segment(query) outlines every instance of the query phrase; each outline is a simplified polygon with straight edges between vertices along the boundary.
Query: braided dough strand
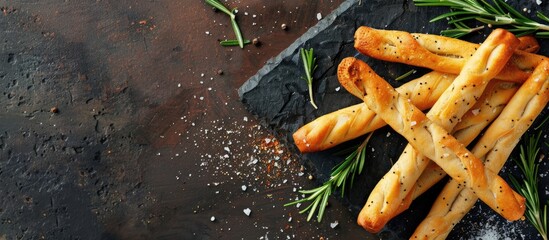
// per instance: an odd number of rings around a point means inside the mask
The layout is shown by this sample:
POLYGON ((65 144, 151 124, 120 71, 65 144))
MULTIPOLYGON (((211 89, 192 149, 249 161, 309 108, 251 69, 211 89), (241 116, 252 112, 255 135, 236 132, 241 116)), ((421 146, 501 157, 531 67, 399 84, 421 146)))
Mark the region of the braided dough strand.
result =
MULTIPOLYGON (((514 148, 522 136, 530 126, 534 120, 542 111, 549 100, 549 61, 543 61, 535 70, 532 75, 522 86, 504 109, 501 114, 491 125, 483 136, 475 146, 472 151, 473 154, 485 162, 485 168, 497 172, 501 169, 514 148)), ((455 224, 460 221, 476 202, 477 198, 472 190, 462 187, 460 183, 452 179, 445 187, 439 195, 426 219, 417 228, 412 237, 414 239, 445 239, 455 224)))
MULTIPOLYGON (((364 100, 369 107, 385 120, 385 122, 407 139, 414 148, 418 150, 424 155, 437 163, 455 180, 472 189, 478 197, 499 214, 509 220, 516 220, 522 218, 525 208, 525 199, 519 194, 513 191, 511 187, 500 177, 489 169, 485 169, 481 161, 470 152, 452 136, 440 126, 429 120, 419 109, 409 102, 407 98, 399 94, 385 81, 380 76, 366 81, 356 82, 356 88, 366 89, 364 100)), ((366 217, 359 214, 359 224, 366 217)))
MULTIPOLYGON (((366 55, 374 58, 392 62, 398 62, 421 67, 429 68, 437 71, 458 74, 479 45, 464 41, 443 37, 424 34, 411 34, 407 32, 391 30, 381 30, 363 26, 358 28, 354 35, 355 43, 355 48, 360 52, 366 55)), ((504 69, 498 74, 497 79, 512 81, 524 82, 528 77, 536 66, 546 57, 522 51, 516 51, 514 55, 509 61, 504 69)))
MULTIPOLYGON (((500 29, 494 31, 474 55, 464 68, 462 72, 434 105, 427 115, 434 123, 438 123, 444 129, 450 130, 460 121, 462 116, 469 110, 480 96, 490 79, 498 73, 509 58, 518 44, 518 40, 509 32, 500 29)), ((359 216, 359 221, 363 227, 372 232, 377 232, 392 218, 397 215, 400 204, 406 197, 429 162, 429 159, 415 151, 413 145, 408 145, 399 159, 390 170, 380 181, 371 193, 359 216)), ((354 79, 347 81, 341 79, 343 85, 349 84, 350 92, 365 92, 365 85, 359 84, 363 79, 354 79)), ((409 116, 400 120, 401 128, 407 120, 412 124, 418 124, 409 116)), ((402 105, 395 105, 394 108, 403 112, 410 113, 401 109, 402 105)), ((424 148, 433 148, 433 145, 425 144, 424 148)), ((362 65, 366 68, 366 64, 362 62, 362 65)))
MULTIPOLYGON (((363 102, 358 104, 326 114, 303 126, 296 131, 293 135, 294 142, 300 151, 304 153, 324 150, 353 139, 386 125, 379 117, 377 117, 363 102)), ((437 72, 430 72, 414 80, 408 82, 396 89, 400 93, 409 97, 414 105, 423 110, 430 108, 455 78, 456 75, 437 72)), ((470 43, 462 44, 463 41, 434 35, 426 34, 422 36, 424 46, 434 46, 429 48, 440 48, 447 52, 456 52, 464 54, 472 54, 477 49, 479 45, 470 43)), ((536 52, 539 48, 539 44, 535 38, 531 36, 523 36, 519 37, 520 43, 518 49, 528 52, 536 52)), ((355 72, 359 77, 366 78, 368 74, 361 72, 355 72)), ((345 72, 337 74, 345 74, 345 72)))
MULTIPOLYGON (((382 127, 387 124, 380 118, 363 103, 360 103, 322 116, 307 124, 298 129, 293 135, 294 142, 301 152, 312 152, 324 150, 337 145, 343 142, 354 139, 367 133, 382 127)), ((455 78, 455 75, 436 72, 430 72, 397 88, 400 93, 409 97, 414 104, 423 110, 430 108, 455 78)), ((352 78, 362 78, 367 79, 369 76, 369 72, 354 70, 338 73, 338 75, 353 75, 352 78)))
MULTIPOLYGON (((486 88, 480 99, 475 104, 463 117, 461 121, 453 128, 452 134, 458 141, 467 146, 500 114, 503 109, 519 88, 518 84, 500 81, 491 81, 486 88)), ((408 194, 401 204, 398 213, 408 209, 412 201, 418 197, 447 175, 435 162, 430 162, 408 194)))

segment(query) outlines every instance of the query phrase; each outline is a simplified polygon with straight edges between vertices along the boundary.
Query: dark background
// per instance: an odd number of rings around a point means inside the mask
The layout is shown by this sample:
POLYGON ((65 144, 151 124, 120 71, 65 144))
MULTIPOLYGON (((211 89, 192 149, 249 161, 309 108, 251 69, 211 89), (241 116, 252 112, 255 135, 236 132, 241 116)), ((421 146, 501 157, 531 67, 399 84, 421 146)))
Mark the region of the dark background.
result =
POLYGON ((225 2, 228 7, 238 7, 238 20, 244 36, 249 39, 258 38, 262 44, 259 48, 248 44, 244 49, 219 47, 218 39, 235 38, 226 15, 215 12, 201 1, 181 0, 157 0, 137 1, 115 0, 80 1, 68 0, 20 1, 0 0, 0 239, 260 239, 340 237, 365 237, 366 233, 357 226, 351 213, 337 201, 332 201, 330 210, 321 224, 305 222, 297 208, 281 206, 295 196, 294 187, 310 188, 314 186, 296 155, 277 142, 273 135, 249 113, 239 99, 237 89, 262 66, 317 22, 317 12, 326 17, 342 0, 322 1, 271 1, 243 0, 225 2), (249 217, 242 212, 246 208, 252 209, 249 217), (340 223, 334 230, 329 226, 336 221, 340 223), (280 29, 283 23, 289 27, 285 30, 280 29))
MULTIPOLYGON (((0 0, 0 215, 0 239, 322 239, 384 239, 391 235, 371 236, 355 224, 357 206, 332 197, 322 223, 306 222, 296 207, 282 207, 297 196, 297 190, 314 188, 322 181, 335 161, 320 165, 306 161, 286 139, 288 132, 264 118, 257 119, 241 101, 237 90, 272 58, 276 56, 317 23, 318 12, 325 19, 343 0, 319 1, 294 0, 290 1, 230 0, 224 3, 231 8, 238 7, 238 20, 245 38, 259 38, 260 46, 247 45, 244 49, 218 46, 219 39, 235 38, 227 16, 200 1, 182 0, 152 0, 142 1, 112 0, 81 1, 69 0, 20 1, 0 0), (243 210, 248 208, 252 211, 248 217, 243 210)), ((410 20, 398 17, 402 10, 417 21, 431 17, 409 9, 410 1, 395 1, 389 6, 383 1, 363 1, 363 4, 385 4, 373 21, 378 24, 397 16, 388 28, 398 28, 410 20)), ((321 105, 321 111, 306 111, 302 123, 341 106, 328 102, 321 105)), ((388 227, 392 230, 412 231, 414 225, 395 220, 388 227)), ((332 82, 316 86, 329 90, 327 96, 336 100, 344 91, 334 94, 332 82)), ((326 50, 336 41, 349 47, 350 39, 341 41, 342 35, 327 40, 326 50)), ((352 18, 340 27, 349 28, 365 23, 352 18)), ((479 233, 486 227, 472 224, 463 227, 479 233)), ((336 52, 336 57, 320 61, 325 64, 345 56, 336 52)), ((350 198, 363 199, 363 192, 353 194, 350 198)), ((416 210, 406 216, 419 219, 416 210)), ((399 75, 389 66, 387 74, 399 75)), ((355 101, 348 97, 343 99, 345 104, 355 101)), ((277 108, 276 103, 263 108, 277 108)), ((368 166, 375 170, 375 161, 368 166)), ((281 95, 273 89, 270 94, 281 95)))

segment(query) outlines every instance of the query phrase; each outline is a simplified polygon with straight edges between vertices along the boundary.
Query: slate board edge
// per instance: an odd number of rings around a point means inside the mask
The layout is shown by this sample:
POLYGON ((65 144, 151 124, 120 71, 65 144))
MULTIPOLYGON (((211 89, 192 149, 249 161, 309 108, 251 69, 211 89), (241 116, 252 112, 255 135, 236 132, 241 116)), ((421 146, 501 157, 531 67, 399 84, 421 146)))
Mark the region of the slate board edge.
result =
POLYGON ((295 41, 291 45, 276 56, 268 60, 266 64, 253 76, 248 79, 238 90, 238 94, 241 101, 243 100, 243 95, 255 88, 259 83, 263 76, 279 65, 283 59, 289 56, 295 52, 302 44, 313 38, 320 33, 325 29, 332 25, 339 15, 346 11, 355 4, 358 0, 348 0, 344 2, 336 9, 314 26, 312 27, 305 33, 295 41))

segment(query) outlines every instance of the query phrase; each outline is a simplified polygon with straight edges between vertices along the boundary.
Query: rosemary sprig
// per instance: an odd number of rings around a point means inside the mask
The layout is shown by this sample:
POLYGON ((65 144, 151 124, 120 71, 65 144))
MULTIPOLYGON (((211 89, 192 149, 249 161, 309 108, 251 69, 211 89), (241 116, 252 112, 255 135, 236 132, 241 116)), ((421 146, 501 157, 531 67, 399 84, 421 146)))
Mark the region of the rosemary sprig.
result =
MULTIPOLYGON (((240 44, 238 40, 222 40, 221 42, 220 40, 220 45, 223 46, 239 46, 239 44, 240 44)), ((243 42, 244 45, 250 44, 252 42, 249 40, 245 39, 243 42)))
POLYGON ((240 48, 243 48, 245 44, 244 42, 245 42, 242 35, 239 27, 236 21, 236 16, 234 13, 234 9, 232 10, 227 9, 222 3, 217 0, 205 0, 206 3, 228 15, 230 17, 231 25, 234 31, 236 38, 237 41, 240 48))
POLYGON ((372 135, 371 132, 364 141, 360 144, 356 150, 349 155, 339 164, 332 169, 330 179, 324 182, 322 186, 309 190, 303 190, 298 192, 309 196, 305 198, 288 203, 283 206, 297 205, 298 203, 311 202, 307 207, 300 211, 301 214, 309 211, 307 221, 310 221, 314 214, 318 209, 317 217, 317 221, 321 222, 324 212, 328 202, 328 198, 337 188, 341 188, 341 197, 343 197, 347 183, 347 181, 350 177, 350 187, 353 184, 355 176, 361 173, 364 167, 366 152, 366 146, 372 135))
POLYGON ((302 59, 305 72, 306 76, 304 79, 306 80, 308 87, 309 96, 311 105, 316 109, 318 109, 318 108, 314 101, 312 88, 313 78, 313 73, 317 66, 316 65, 316 59, 314 56, 313 51, 313 47, 308 50, 302 48, 300 49, 301 59, 302 59))
MULTIPOLYGON (((508 4, 503 0, 414 0, 415 5, 420 6, 450 7, 450 12, 437 16, 430 21, 432 22, 444 19, 449 19, 448 23, 454 25, 455 29, 446 30, 441 32, 442 35, 453 37, 459 37, 471 32, 479 30, 479 27, 473 28, 469 27, 465 22, 474 19, 489 25, 504 27, 518 36, 536 33, 536 36, 542 38, 549 38, 549 25, 532 20, 525 16, 508 4)), ((549 23, 549 18, 541 12, 537 12, 536 16, 543 21, 549 23)))
POLYGON ((549 204, 549 200, 542 208, 538 191, 538 170, 539 164, 537 161, 538 154, 540 149, 539 144, 539 140, 541 135, 541 131, 535 136, 529 136, 525 144, 526 146, 521 145, 520 150, 520 159, 515 159, 524 176, 522 184, 515 178, 511 175, 511 182, 526 199, 526 205, 527 209, 525 214, 527 218, 538 231, 544 240, 548 240, 547 221, 547 207, 549 204))
POLYGON ((397 81, 400 81, 417 72, 417 71, 413 69, 401 75, 394 79, 397 81))

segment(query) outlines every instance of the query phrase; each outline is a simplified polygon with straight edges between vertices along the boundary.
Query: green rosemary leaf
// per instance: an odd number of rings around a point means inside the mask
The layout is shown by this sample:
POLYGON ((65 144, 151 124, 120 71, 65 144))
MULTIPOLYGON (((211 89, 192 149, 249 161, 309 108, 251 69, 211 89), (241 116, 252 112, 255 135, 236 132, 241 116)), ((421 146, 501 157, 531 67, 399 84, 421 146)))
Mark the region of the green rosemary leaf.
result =
POLYGON ((238 45, 240 48, 244 48, 245 42, 242 35, 239 27, 236 21, 236 16, 234 13, 234 9, 230 10, 223 5, 222 3, 217 0, 205 0, 206 3, 223 12, 229 16, 231 23, 231 25, 235 34, 238 45))
MULTIPOLYGON (((466 29, 475 29, 477 28, 464 27, 473 18, 482 23, 490 25, 494 25, 505 28, 510 31, 519 36, 535 33, 537 37, 545 38, 549 36, 549 25, 537 22, 525 16, 519 11, 515 9, 503 0, 414 0, 415 6, 432 7, 450 7, 450 12, 442 14, 433 18, 430 22, 448 19, 449 24, 453 24, 458 30, 453 32, 450 28, 441 32, 442 35, 453 37, 460 37, 474 31, 467 32, 466 29), (461 23, 461 26, 456 26, 457 23, 461 23)), ((537 12, 536 16, 543 21, 549 23, 549 18, 542 13, 537 12)))
POLYGON ((542 207, 541 204, 537 185, 538 181, 538 173, 539 167, 538 156, 540 149, 539 142, 541 135, 539 131, 537 135, 532 135, 527 138, 525 143, 520 146, 520 150, 519 159, 514 159, 521 171, 523 176, 521 179, 522 181, 517 180, 514 176, 510 176, 511 182, 520 194, 524 196, 526 200, 526 211, 525 213, 526 217, 539 232, 543 239, 547 240, 547 206, 549 202, 542 207))
POLYGON ((411 70, 401 75, 394 79, 397 81, 398 81, 402 80, 406 78, 412 74, 413 74, 417 71, 415 70, 411 70))
POLYGON ((234 16, 234 14, 223 5, 223 4, 216 0, 206 0, 204 1, 213 7, 225 13, 230 16, 234 16))
MULTIPOLYGON (((222 40, 221 42, 220 40, 220 45, 225 46, 239 46, 239 41, 237 40, 222 40)), ((245 39, 244 41, 243 39, 243 44, 246 45, 251 43, 251 41, 247 39, 245 39)))
MULTIPOLYGON (((309 195, 309 196, 295 201, 284 204, 284 206, 289 206, 307 202, 313 202, 298 212, 303 213, 308 212, 307 221, 310 221, 315 213, 317 213, 317 220, 320 222, 325 211, 329 197, 337 188, 341 188, 341 197, 345 192, 345 188, 348 186, 347 181, 349 178, 353 179, 357 174, 361 172, 364 165, 367 144, 372 135, 371 132, 368 136, 356 150, 348 156, 342 162, 332 169, 331 178, 322 184, 322 186, 309 190, 304 190, 298 191, 302 194, 309 195)), ((351 180, 351 186, 353 181, 351 180)))
POLYGON ((305 72, 305 79, 307 83, 310 101, 311 105, 316 109, 318 109, 318 108, 314 101, 312 85, 313 83, 313 76, 312 78, 313 73, 316 68, 316 59, 314 56, 313 49, 311 48, 308 50, 301 48, 300 51, 301 57, 303 64, 305 72))

